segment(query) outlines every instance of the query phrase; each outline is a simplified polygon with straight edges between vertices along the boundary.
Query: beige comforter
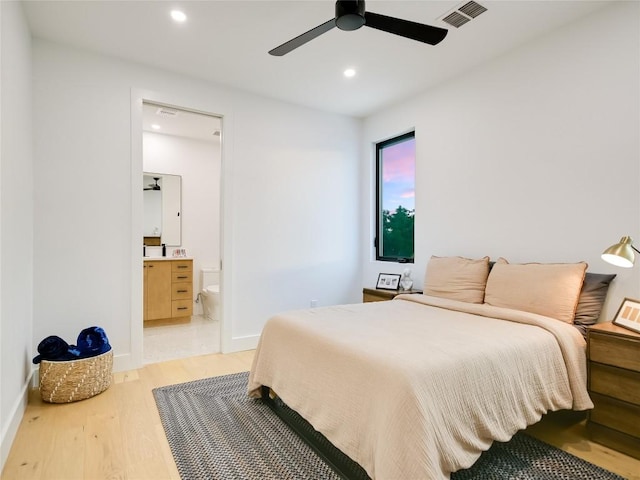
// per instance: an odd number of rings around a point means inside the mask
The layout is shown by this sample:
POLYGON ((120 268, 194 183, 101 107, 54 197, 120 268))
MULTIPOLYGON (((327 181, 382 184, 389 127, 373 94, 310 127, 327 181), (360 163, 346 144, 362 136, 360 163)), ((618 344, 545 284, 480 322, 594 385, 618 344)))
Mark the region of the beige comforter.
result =
POLYGON ((285 403, 305 418, 337 447, 358 463, 375 479, 446 479, 451 472, 470 467, 493 440, 507 441, 519 430, 538 421, 545 412, 562 409, 584 410, 594 407, 586 390, 585 340, 574 326, 543 316, 481 304, 471 304, 421 295, 401 295, 392 301, 327 307, 286 313, 270 318, 263 331, 249 378, 249 394, 257 398, 261 384, 270 386, 285 403))

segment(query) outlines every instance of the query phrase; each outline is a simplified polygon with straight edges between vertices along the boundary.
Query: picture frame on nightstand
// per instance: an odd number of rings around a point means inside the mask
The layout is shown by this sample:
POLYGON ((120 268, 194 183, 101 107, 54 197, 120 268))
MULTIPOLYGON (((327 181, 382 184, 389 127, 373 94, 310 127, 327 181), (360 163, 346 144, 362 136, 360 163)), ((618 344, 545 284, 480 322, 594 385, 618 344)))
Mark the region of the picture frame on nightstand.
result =
POLYGON ((379 273, 378 280, 376 286, 377 289, 390 290, 399 290, 401 275, 399 274, 379 273))
POLYGON ((613 324, 623 327, 636 332, 640 334, 640 301, 629 298, 625 298, 619 308, 613 320, 613 324))

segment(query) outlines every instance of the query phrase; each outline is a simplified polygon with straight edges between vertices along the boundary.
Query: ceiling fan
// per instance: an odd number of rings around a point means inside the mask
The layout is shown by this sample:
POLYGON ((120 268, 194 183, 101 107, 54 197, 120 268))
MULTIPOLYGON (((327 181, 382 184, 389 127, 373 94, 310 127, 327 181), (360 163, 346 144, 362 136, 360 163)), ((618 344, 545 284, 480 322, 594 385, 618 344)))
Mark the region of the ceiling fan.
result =
POLYGON ((444 39, 448 32, 446 29, 365 11, 365 0, 337 0, 335 6, 335 18, 328 21, 269 51, 268 53, 275 56, 282 56, 301 46, 337 26, 341 30, 349 31, 358 29, 364 25, 373 28, 432 45, 436 45, 444 39))
POLYGON ((145 191, 153 190, 154 191, 159 191, 162 189, 161 188, 158 184, 160 177, 153 177, 155 184, 151 183, 152 184, 148 184, 148 187, 143 189, 145 191))

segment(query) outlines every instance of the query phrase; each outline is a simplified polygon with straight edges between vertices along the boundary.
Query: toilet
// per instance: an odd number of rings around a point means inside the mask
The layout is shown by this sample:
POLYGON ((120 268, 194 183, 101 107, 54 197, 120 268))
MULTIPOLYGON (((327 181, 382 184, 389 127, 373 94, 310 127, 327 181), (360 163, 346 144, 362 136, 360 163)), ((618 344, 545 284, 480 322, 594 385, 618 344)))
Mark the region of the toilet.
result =
POLYGON ((200 291, 202 300, 203 314, 205 317, 211 320, 219 320, 219 298, 220 292, 219 288, 220 274, 219 270, 212 268, 202 268, 200 278, 200 291))

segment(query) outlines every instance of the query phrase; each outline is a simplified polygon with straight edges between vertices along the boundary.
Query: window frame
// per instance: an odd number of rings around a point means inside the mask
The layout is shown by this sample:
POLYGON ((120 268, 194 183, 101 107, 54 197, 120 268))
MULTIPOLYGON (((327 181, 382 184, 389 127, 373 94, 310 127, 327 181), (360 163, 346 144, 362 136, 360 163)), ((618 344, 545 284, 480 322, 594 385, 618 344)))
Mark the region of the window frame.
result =
MULTIPOLYGON (((415 207, 414 210, 414 216, 413 255, 411 258, 403 257, 386 257, 382 255, 380 240, 383 234, 382 227, 382 216, 383 209, 381 204, 382 186, 382 173, 380 152, 385 148, 405 141, 409 139, 415 140, 415 129, 403 134, 395 136, 383 141, 375 143, 375 157, 376 179, 376 199, 375 206, 376 212, 374 242, 375 255, 376 261, 380 261, 400 263, 414 263, 415 255, 415 207)), ((415 184, 415 172, 414 174, 414 186, 415 184)), ((415 164, 415 154, 414 156, 414 166, 415 164)))

